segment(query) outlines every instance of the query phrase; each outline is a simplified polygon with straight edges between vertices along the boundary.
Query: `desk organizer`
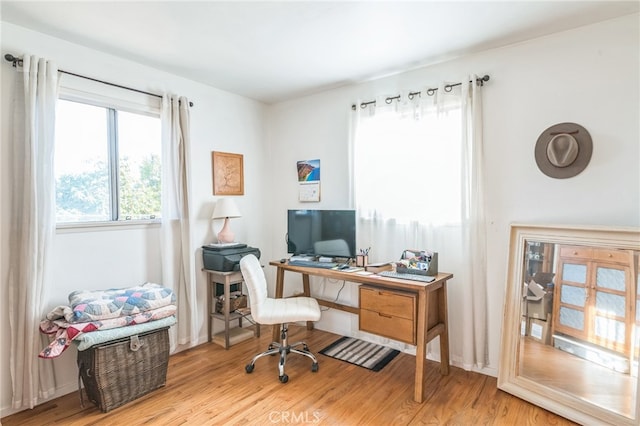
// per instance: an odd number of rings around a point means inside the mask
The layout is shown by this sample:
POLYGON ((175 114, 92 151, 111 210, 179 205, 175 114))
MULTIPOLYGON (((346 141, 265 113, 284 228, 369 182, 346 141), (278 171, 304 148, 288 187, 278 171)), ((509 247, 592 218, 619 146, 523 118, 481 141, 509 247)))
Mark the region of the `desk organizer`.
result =
POLYGON ((432 276, 436 276, 438 273, 438 253, 434 251, 431 255, 431 259, 428 263, 424 262, 417 262, 422 263, 421 267, 426 267, 426 269, 414 268, 409 268, 402 265, 398 263, 396 266, 396 271, 400 273, 405 273, 419 275, 432 276))
POLYGON ((165 385, 169 354, 169 342, 168 327, 125 338, 109 341, 78 352, 77 363, 79 370, 79 376, 82 380, 88 399, 98 406, 104 413, 123 405, 165 385))

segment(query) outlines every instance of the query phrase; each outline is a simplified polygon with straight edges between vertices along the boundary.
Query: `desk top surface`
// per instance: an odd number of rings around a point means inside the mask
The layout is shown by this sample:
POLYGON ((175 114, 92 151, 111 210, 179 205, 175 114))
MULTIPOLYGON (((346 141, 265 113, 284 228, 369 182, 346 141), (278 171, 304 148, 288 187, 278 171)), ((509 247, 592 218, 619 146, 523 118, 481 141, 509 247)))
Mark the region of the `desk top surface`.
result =
POLYGON ((285 271, 290 271, 310 275, 347 281, 364 284, 372 284, 385 285, 396 288, 403 288, 414 291, 420 288, 438 287, 453 277, 453 273, 441 272, 437 275, 435 280, 429 283, 418 281, 386 277, 362 271, 348 272, 330 269, 318 268, 293 265, 289 265, 288 262, 281 263, 280 261, 271 261, 269 264, 285 271))

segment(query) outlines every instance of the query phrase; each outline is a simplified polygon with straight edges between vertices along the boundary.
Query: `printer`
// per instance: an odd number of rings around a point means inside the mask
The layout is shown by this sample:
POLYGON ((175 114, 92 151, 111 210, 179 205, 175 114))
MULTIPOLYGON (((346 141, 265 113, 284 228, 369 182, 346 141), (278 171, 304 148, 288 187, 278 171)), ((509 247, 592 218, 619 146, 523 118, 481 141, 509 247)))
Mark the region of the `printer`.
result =
POLYGON ((253 254, 259 259, 261 254, 259 248, 250 247, 245 244, 211 244, 202 246, 203 254, 203 263, 205 269, 225 272, 236 271, 240 271, 240 261, 245 255, 253 254))

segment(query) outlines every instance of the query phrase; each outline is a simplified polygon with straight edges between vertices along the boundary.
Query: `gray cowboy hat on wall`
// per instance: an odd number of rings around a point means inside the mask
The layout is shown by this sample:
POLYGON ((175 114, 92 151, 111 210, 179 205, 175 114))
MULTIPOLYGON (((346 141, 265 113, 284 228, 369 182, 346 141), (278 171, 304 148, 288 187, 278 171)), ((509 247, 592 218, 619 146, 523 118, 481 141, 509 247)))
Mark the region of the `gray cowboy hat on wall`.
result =
POLYGON ((547 176, 560 179, 573 177, 582 172, 588 164, 591 158, 593 146, 591 136, 585 128, 575 123, 561 123, 552 126, 547 129, 539 136, 535 148, 535 156, 536 162, 540 170, 547 176))

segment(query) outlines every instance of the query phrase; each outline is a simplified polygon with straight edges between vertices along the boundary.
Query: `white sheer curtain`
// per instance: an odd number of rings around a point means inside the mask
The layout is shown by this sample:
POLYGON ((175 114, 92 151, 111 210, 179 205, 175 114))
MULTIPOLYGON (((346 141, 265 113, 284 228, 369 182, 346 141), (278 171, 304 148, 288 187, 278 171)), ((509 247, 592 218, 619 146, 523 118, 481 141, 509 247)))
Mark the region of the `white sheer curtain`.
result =
MULTIPOLYGON (((443 84, 430 97, 424 89, 421 95, 409 99, 408 93, 401 94, 400 99, 389 101, 382 97, 362 109, 359 105, 352 114, 352 131, 354 203, 359 215, 358 230, 358 244, 362 247, 371 247, 370 262, 396 260, 404 249, 427 249, 439 252, 439 269, 455 274, 448 286, 450 350, 451 361, 467 369, 484 367, 487 361, 486 302, 486 263, 483 174, 482 169, 482 136, 481 87, 472 82, 453 87, 443 84)), ((439 358, 439 345, 429 344, 429 356, 439 358)), ((468 79, 475 82, 475 74, 468 79)))
POLYGON ((13 396, 12 407, 16 409, 32 408, 44 399, 54 396, 55 384, 51 360, 38 359, 38 354, 43 346, 43 339, 39 332, 39 323, 46 313, 46 289, 52 287, 48 283, 51 248, 55 234, 55 181, 53 171, 55 120, 55 110, 58 86, 58 74, 56 65, 44 59, 25 55, 22 68, 18 67, 14 97, 14 107, 12 147, 12 193, 9 274, 9 314, 11 334, 10 351, 10 366, 13 396))
POLYGON ((190 162, 190 125, 189 102, 185 97, 164 95, 162 105, 163 164, 162 189, 162 231, 161 242, 163 283, 173 287, 176 293, 178 306, 177 319, 177 327, 172 328, 172 351, 176 344, 193 346, 198 343, 198 327, 197 296, 194 275, 194 255, 191 251, 190 198, 189 166, 190 162))

